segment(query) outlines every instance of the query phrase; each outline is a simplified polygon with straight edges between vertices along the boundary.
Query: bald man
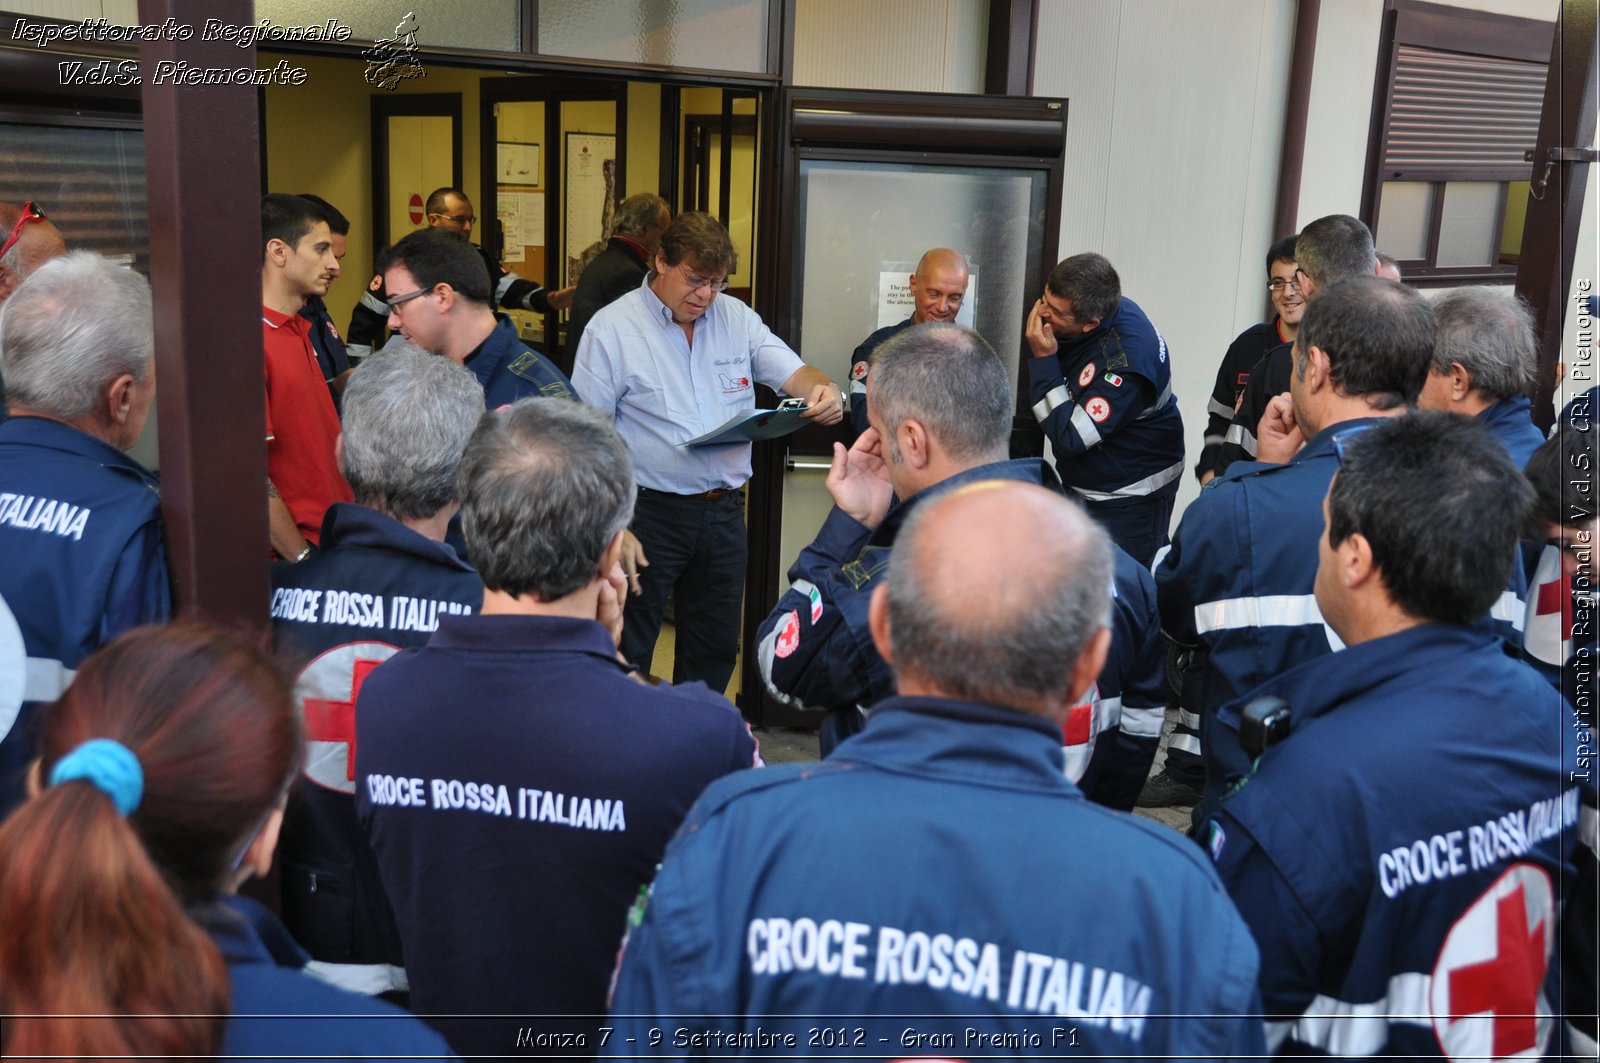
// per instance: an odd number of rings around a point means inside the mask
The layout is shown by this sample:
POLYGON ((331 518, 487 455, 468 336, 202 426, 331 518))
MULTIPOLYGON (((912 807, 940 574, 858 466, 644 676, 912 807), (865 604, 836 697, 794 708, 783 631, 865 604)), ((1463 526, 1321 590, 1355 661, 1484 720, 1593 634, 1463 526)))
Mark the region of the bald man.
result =
POLYGON ((679 1042, 767 1047, 774 1056, 810 1044, 889 1059, 911 1045, 968 1045, 963 1058, 984 1058, 1003 1045, 1074 1051, 1096 1058, 1247 1058, 1263 1051, 1255 945, 1200 848, 1160 825, 1092 807, 1061 771, 1061 722, 1088 690, 1106 657, 1113 552, 1108 537, 1076 504, 1037 485, 985 480, 932 499, 909 518, 871 603, 871 637, 896 674, 898 695, 880 703, 862 731, 822 763, 786 764, 723 777, 709 786, 670 846, 621 962, 603 1055, 673 1054, 672 1038, 650 1037, 650 1026, 678 1031, 679 1042), (826 1030, 812 1016, 847 1016, 826 1030))
POLYGON ((909 277, 909 287, 914 303, 913 316, 896 324, 876 330, 854 351, 852 358, 850 416, 857 437, 869 428, 866 384, 871 355, 881 344, 911 326, 931 322, 949 323, 954 321, 963 303, 969 282, 969 271, 965 257, 953 249, 940 247, 927 250, 919 261, 916 271, 909 277))
MULTIPOLYGON (((32 202, 20 206, 0 202, 0 254, 0 306, 15 290, 41 263, 66 254, 66 245, 59 231, 32 202)), ((0 378, 0 421, 6 417, 6 396, 4 382, 0 378)))

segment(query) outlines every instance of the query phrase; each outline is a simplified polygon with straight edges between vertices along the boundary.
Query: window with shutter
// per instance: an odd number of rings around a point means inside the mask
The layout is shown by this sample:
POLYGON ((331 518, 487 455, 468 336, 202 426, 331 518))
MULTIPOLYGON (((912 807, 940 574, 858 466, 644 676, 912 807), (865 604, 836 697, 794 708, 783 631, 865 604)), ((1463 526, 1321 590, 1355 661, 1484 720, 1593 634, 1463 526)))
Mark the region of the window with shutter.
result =
POLYGON ((93 250, 129 263, 139 272, 148 274, 148 236, 145 157, 142 130, 136 127, 99 127, 27 124, 0 120, 0 201, 16 203, 32 200, 58 228, 70 248, 93 250))
POLYGON ((1555 23, 1466 10, 1412 0, 1387 0, 1363 215, 1373 230, 1379 249, 1398 259, 1408 279, 1425 283, 1508 282, 1514 279, 1528 197, 1530 166, 1524 156, 1535 144, 1555 23))

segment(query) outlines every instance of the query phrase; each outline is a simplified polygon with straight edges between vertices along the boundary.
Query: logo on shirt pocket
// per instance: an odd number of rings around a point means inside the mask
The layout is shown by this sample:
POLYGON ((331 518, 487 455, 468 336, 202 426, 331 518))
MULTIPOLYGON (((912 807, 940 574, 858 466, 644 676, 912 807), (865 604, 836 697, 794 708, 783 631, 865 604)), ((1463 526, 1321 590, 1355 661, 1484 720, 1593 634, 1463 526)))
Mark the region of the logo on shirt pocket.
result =
POLYGON ((718 376, 724 394, 736 394, 749 389, 751 385, 750 378, 746 376, 733 376, 719 371, 718 376))

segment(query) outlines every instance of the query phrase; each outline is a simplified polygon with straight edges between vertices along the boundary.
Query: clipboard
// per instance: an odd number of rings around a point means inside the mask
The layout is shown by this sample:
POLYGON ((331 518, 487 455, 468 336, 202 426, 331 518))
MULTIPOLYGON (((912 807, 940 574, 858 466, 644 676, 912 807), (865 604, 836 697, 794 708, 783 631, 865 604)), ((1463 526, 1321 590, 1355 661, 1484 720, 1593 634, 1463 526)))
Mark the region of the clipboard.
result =
POLYGON ((786 400, 776 409, 757 409, 738 414, 717 428, 682 444, 686 448, 746 443, 776 438, 793 433, 808 423, 803 416, 810 408, 799 400, 786 400))

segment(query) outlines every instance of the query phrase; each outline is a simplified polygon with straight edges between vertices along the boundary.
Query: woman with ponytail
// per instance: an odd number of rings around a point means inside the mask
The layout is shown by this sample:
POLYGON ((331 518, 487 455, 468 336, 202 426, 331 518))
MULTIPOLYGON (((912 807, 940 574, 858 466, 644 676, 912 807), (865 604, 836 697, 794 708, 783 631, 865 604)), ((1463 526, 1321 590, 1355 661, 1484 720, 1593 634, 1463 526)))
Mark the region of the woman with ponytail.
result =
POLYGON ((194 1056, 449 1056, 445 1042, 413 1017, 378 1001, 332 988, 297 970, 305 961, 269 912, 232 894, 242 881, 270 868, 288 785, 296 773, 302 744, 286 681, 265 653, 232 637, 194 624, 133 630, 84 662, 71 687, 44 715, 28 800, 0 828, 0 1051, 7 1057, 194 1056))

